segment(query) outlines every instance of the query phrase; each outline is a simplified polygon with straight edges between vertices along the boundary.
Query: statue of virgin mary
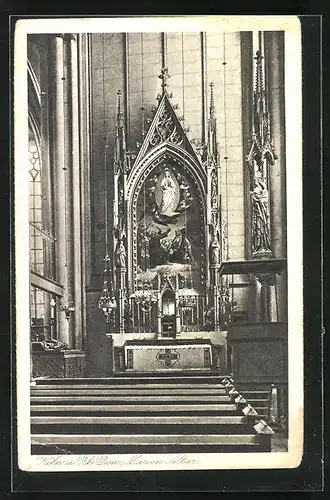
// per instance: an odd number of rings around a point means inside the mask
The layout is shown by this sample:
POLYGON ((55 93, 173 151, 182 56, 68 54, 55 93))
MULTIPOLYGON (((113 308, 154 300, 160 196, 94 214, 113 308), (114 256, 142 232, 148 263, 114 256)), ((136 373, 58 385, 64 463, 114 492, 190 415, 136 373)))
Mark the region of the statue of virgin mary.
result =
POLYGON ((159 213, 166 216, 170 217, 174 215, 177 203, 176 190, 176 185, 172 176, 170 170, 166 169, 164 172, 164 176, 162 180, 160 185, 161 189, 161 201, 159 209, 159 213))

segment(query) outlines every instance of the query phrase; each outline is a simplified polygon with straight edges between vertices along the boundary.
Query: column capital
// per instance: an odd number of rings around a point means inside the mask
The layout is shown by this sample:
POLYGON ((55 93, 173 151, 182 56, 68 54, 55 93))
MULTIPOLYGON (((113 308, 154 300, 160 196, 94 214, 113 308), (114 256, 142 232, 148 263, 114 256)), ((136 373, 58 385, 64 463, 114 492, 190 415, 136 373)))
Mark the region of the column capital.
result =
POLYGON ((275 277, 276 277, 275 273, 264 273, 260 274, 256 274, 254 275, 257 280, 258 280, 263 287, 263 285, 270 286, 275 285, 275 281, 276 281, 275 277))

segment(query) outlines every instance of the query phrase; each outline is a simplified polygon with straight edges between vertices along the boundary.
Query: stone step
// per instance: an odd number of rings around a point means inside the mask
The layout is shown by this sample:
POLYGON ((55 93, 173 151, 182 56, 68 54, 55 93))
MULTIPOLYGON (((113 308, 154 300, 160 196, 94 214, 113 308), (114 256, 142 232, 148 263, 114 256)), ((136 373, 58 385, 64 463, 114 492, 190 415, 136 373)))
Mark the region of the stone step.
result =
POLYGON ((82 445, 86 445, 86 443, 93 445, 108 445, 106 446, 125 444, 133 444, 143 446, 152 444, 163 445, 190 445, 195 444, 199 445, 240 444, 245 444, 256 445, 260 444, 261 436, 253 434, 237 434, 233 435, 213 434, 192 434, 188 435, 174 434, 169 435, 163 434, 149 434, 129 435, 125 434, 121 435, 117 434, 113 435, 80 435, 36 434, 32 436, 32 443, 46 445, 50 444, 63 445, 67 444, 82 445))
POLYGON ((167 371, 160 373, 127 373, 108 378, 90 379, 49 379, 37 380, 31 386, 31 415, 30 419, 32 438, 32 454, 51 454, 74 453, 78 454, 155 453, 217 453, 263 451, 270 451, 270 435, 255 432, 253 427, 258 420, 265 417, 270 391, 245 388, 231 395, 223 376, 210 372, 196 372, 176 373, 167 371), (244 415, 240 404, 233 402, 240 392, 259 415, 244 415))
POLYGON ((257 393, 249 394, 251 393, 246 393, 239 391, 242 396, 250 402, 251 401, 261 401, 268 402, 270 398, 269 397, 269 393, 259 394, 261 393, 257 393))
MULTIPOLYGON (((182 435, 201 434, 211 434, 215 435, 222 434, 234 435, 239 434, 254 434, 253 422, 244 424, 226 423, 218 424, 202 424, 203 420, 206 415, 197 417, 199 419, 198 423, 182 424, 183 423, 163 422, 167 415, 156 421, 159 423, 149 423, 150 418, 157 418, 149 415, 144 418, 148 422, 142 423, 138 423, 131 421, 130 423, 124 422, 115 423, 113 420, 111 423, 105 421, 105 416, 96 423, 86 423, 91 420, 92 416, 87 417, 85 423, 73 423, 67 422, 57 423, 47 423, 47 419, 57 417, 32 417, 32 419, 36 418, 43 419, 42 423, 32 423, 31 428, 31 434, 55 434, 60 435, 67 434, 71 435, 84 434, 100 435, 105 434, 109 434, 113 435, 120 434, 130 435, 149 434, 155 435, 164 434, 178 434, 182 435)), ((130 419, 139 417, 131 415, 130 419)), ((113 417, 118 420, 119 416, 113 417)), ((75 417, 79 419, 85 417, 75 417)))
MULTIPOLYGON (((262 397, 263 398, 247 398, 249 403, 252 404, 250 405, 256 404, 263 405, 261 404, 268 405, 269 403, 269 399, 270 398, 266 399, 262 397)), ((244 394, 243 397, 245 397, 244 394)))
POLYGON ((184 412, 203 411, 209 413, 213 411, 220 412, 235 412, 237 408, 235 404, 211 404, 207 405, 195 404, 170 405, 160 404, 156 405, 152 404, 137 404, 117 405, 113 404, 107 405, 100 405, 96 404, 90 405, 53 405, 31 405, 31 413, 70 412, 68 413, 85 412, 89 413, 94 412, 106 413, 104 412, 147 412, 184 412))
POLYGON ((232 397, 221 395, 184 395, 151 395, 126 395, 127 396, 119 395, 102 396, 96 395, 87 395, 80 396, 69 394, 71 395, 49 396, 39 395, 31 397, 31 403, 34 404, 38 403, 61 404, 68 404, 73 403, 77 404, 90 402, 92 404, 95 402, 103 402, 106 404, 120 403, 125 404, 133 402, 140 402, 153 404, 155 403, 170 402, 176 405, 192 402, 198 404, 215 404, 228 403, 232 401, 232 397))
POLYGON ((32 454, 53 455, 70 453, 84 455, 88 454, 87 460, 94 459, 92 455, 111 454, 133 454, 140 458, 141 453, 177 453, 220 453, 267 452, 271 451, 271 439, 269 435, 242 434, 238 433, 234 434, 173 434, 167 435, 163 433, 156 434, 143 434, 101 435, 75 435, 59 434, 55 435, 36 434, 32 436, 32 443, 31 450, 32 454))
MULTIPOLYGON (((216 390, 216 389, 220 390, 225 391, 225 388, 223 384, 204 384, 200 383, 192 384, 180 384, 164 383, 160 384, 156 383, 154 384, 144 383, 140 385, 146 389, 150 389, 154 390, 159 389, 178 389, 178 388, 187 390, 194 389, 194 390, 201 389, 210 388, 216 390)), ((44 384, 42 385, 32 386, 31 389, 32 392, 38 391, 53 390, 82 390, 82 386, 77 384, 50 384, 48 385, 44 384)), ((132 389, 136 390, 136 386, 129 384, 103 384, 105 385, 97 384, 89 384, 84 387, 89 389, 102 391, 105 390, 115 390, 132 389)))
POLYGON ((31 416, 31 425, 75 425, 86 424, 90 425, 105 424, 126 424, 124 425, 139 424, 147 425, 154 424, 160 424, 187 425, 200 424, 204 425, 213 424, 220 425, 224 424, 229 425, 239 425, 246 424, 248 420, 245 416, 167 416, 147 416, 143 417, 137 416, 75 416, 68 415, 64 416, 31 416))
POLYGON ((229 377, 214 374, 214 372, 208 372, 201 375, 199 371, 197 374, 191 373, 185 374, 181 372, 179 373, 174 373, 167 370, 164 372, 158 372, 155 374, 151 374, 147 372, 142 372, 134 374, 123 372, 118 376, 103 378, 44 378, 36 379, 32 382, 38 386, 47 385, 64 385, 68 384, 81 385, 101 385, 124 384, 131 383, 135 385, 138 384, 153 383, 173 383, 177 384, 192 383, 205 383, 209 384, 216 383, 220 384, 222 380, 229 377))
POLYGON ((263 407, 253 406, 253 407, 258 414, 259 415, 265 415, 265 417, 268 413, 268 408, 263 407))
POLYGON ((267 444, 221 444, 211 445, 205 444, 187 445, 183 444, 167 445, 155 445, 151 444, 143 447, 140 445, 91 445, 87 444, 81 445, 31 445, 31 455, 50 455, 52 456, 70 454, 79 455, 79 464, 108 464, 111 460, 111 456, 122 455, 132 455, 131 463, 138 463, 144 466, 148 461, 148 454, 158 455, 163 454, 175 454, 178 458, 177 465, 183 464, 188 457, 185 457, 186 454, 197 454, 201 453, 205 454, 248 453, 262 453, 271 451, 271 441, 267 440, 267 444), (102 462, 102 454, 107 456, 106 462, 102 462), (143 452, 144 456, 140 456, 143 452))
POLYGON ((116 389, 102 388, 92 389, 88 387, 83 389, 77 388, 79 389, 34 389, 31 391, 31 395, 65 396, 74 395, 74 396, 103 395, 115 396, 116 395, 151 395, 149 396, 158 395, 192 395, 196 396, 201 395, 222 395, 226 394, 226 389, 215 389, 206 387, 198 389, 188 389, 184 390, 180 388, 166 389, 168 388, 160 389, 147 388, 147 389, 138 387, 127 389, 116 389))

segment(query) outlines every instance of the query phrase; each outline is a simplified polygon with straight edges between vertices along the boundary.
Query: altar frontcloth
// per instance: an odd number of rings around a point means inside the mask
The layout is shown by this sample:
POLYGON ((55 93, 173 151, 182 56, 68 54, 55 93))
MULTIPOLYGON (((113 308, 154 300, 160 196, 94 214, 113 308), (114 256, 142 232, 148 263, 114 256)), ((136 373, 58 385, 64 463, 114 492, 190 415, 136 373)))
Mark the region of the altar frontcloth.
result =
POLYGON ((148 340, 132 341, 126 341, 124 345, 125 357, 125 365, 127 370, 145 371, 192 370, 210 370, 212 363, 212 356, 211 341, 192 340, 188 341, 180 340, 167 340, 158 340, 152 341, 148 340))

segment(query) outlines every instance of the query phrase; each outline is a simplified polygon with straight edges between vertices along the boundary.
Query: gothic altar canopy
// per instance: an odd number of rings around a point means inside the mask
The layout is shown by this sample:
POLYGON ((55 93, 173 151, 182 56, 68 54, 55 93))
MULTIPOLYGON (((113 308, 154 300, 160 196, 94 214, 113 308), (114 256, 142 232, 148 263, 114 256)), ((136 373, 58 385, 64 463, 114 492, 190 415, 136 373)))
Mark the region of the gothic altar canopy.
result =
MULTIPOLYGON (((188 139, 184 118, 177 115, 177 105, 172 104, 172 94, 167 91, 169 74, 167 68, 163 68, 160 75, 162 92, 157 96, 158 105, 152 108, 153 116, 146 120, 144 116, 145 107, 142 106, 142 132, 143 141, 134 152, 127 149, 121 90, 118 91, 118 102, 114 162, 111 172, 111 189, 113 201, 109 224, 111 230, 109 247, 106 251, 105 284, 100 306, 105 310, 105 304, 109 304, 106 316, 112 332, 152 332, 167 337, 174 337, 184 331, 219 330, 226 323, 231 306, 229 292, 223 285, 220 270, 223 258, 221 254, 222 234, 220 194, 220 169, 217 139, 217 129, 212 82, 210 86, 208 126, 204 144, 188 139), (145 122, 150 127, 145 130, 145 122)), ((256 205, 260 197, 260 181, 252 192, 256 205)), ((259 238, 258 243, 261 249, 269 240, 259 238)))
POLYGON ((127 150, 121 91, 118 91, 118 104, 114 166, 111 180, 114 199, 110 223, 112 234, 111 248, 112 258, 107 255, 105 274, 105 290, 113 302, 108 318, 114 332, 153 332, 171 337, 182 331, 190 331, 216 328, 219 312, 214 300, 218 300, 219 280, 217 270, 220 264, 220 208, 218 192, 218 159, 216 139, 216 127, 212 84, 208 136, 208 144, 203 147, 191 143, 187 137, 183 117, 178 117, 167 88, 168 70, 163 67, 160 77, 162 81, 162 93, 158 95, 158 106, 153 107, 153 118, 149 119, 149 129, 141 131, 144 140, 135 154, 127 150))

